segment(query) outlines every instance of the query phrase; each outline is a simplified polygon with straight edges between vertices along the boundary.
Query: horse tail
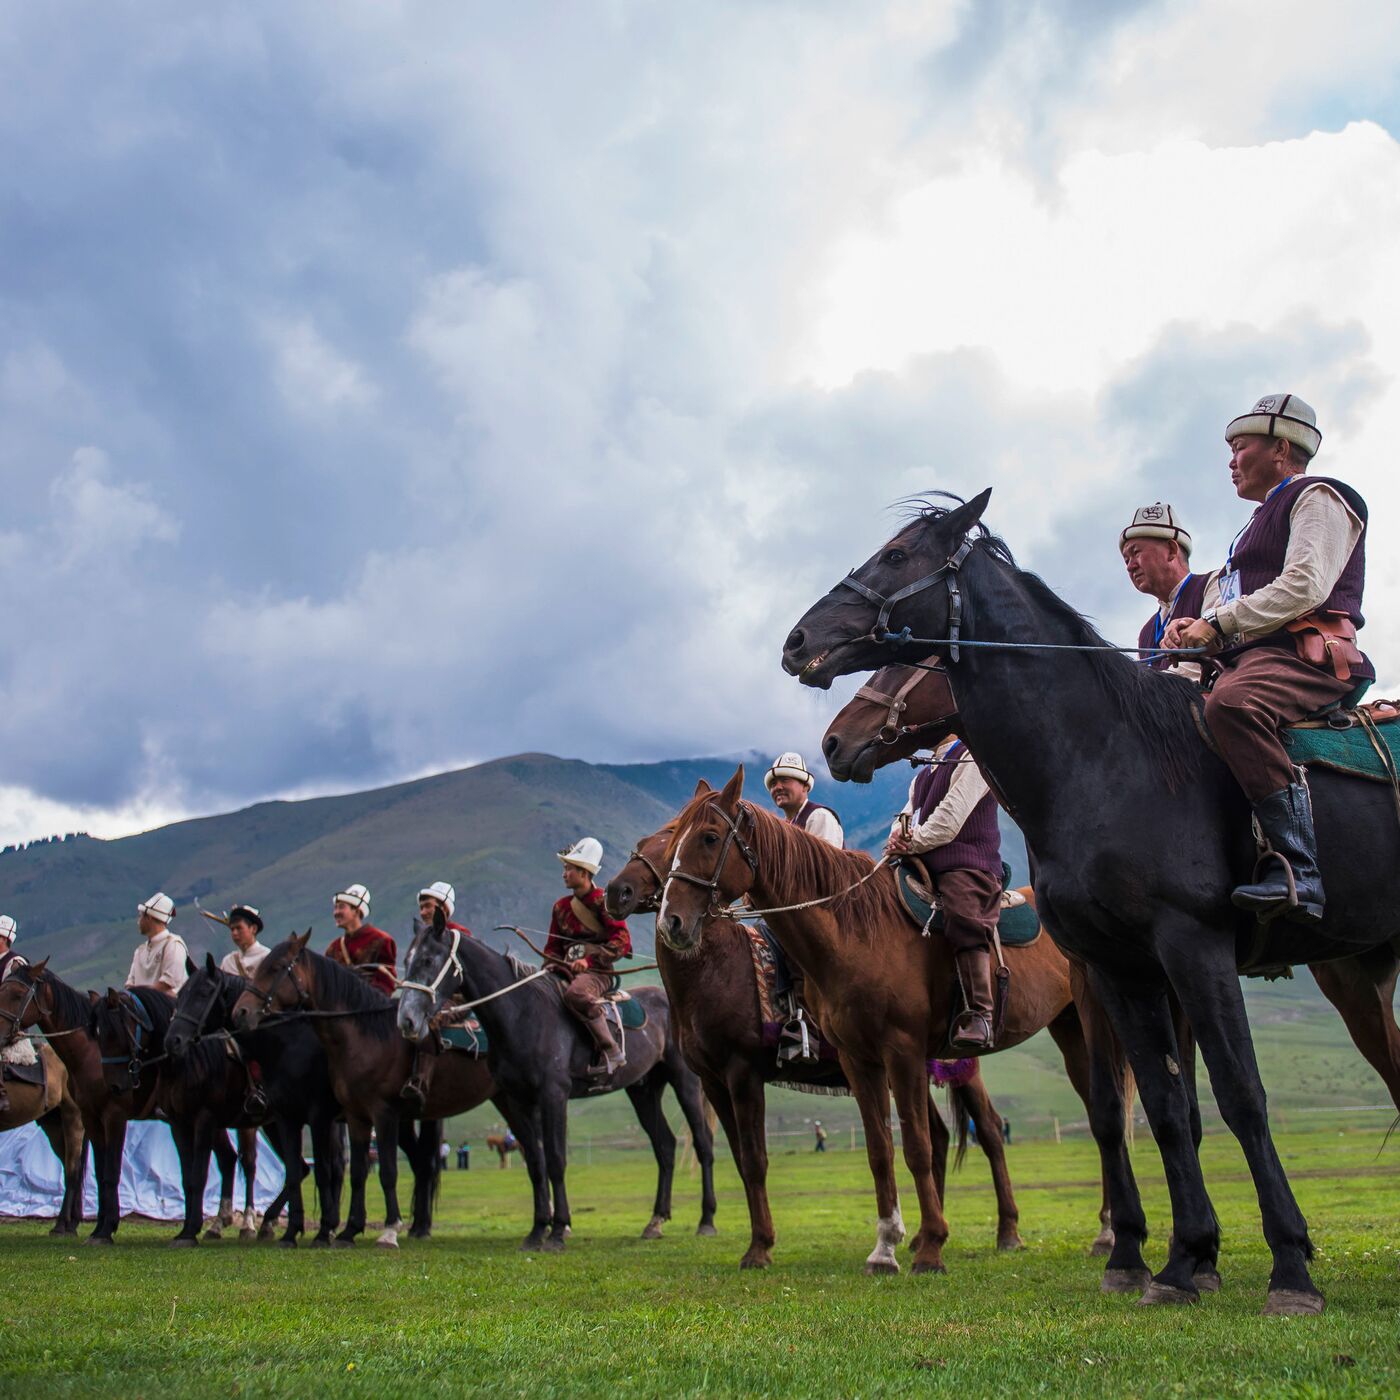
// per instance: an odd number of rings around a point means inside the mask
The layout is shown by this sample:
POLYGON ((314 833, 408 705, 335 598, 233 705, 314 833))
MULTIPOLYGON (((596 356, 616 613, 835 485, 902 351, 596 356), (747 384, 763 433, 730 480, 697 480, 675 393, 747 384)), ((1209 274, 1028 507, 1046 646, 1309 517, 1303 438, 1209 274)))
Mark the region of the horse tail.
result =
POLYGON ((960 1169, 964 1162, 968 1147, 971 1118, 968 1096, 964 1085, 950 1085, 948 1089, 948 1106, 954 1120, 957 1134, 956 1149, 953 1166, 954 1170, 960 1169))

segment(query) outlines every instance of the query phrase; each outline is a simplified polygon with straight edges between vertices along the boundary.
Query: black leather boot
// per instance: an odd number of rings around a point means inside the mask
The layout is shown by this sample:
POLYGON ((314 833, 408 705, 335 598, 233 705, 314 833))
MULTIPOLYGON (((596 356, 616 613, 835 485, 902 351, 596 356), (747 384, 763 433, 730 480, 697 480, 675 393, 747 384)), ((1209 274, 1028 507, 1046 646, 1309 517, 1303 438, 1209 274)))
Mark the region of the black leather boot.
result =
POLYGON ((950 1043, 957 1048, 989 1052, 994 1046, 994 997, 990 950, 974 949, 959 952, 956 956, 956 965, 966 1007, 957 1018, 951 1030, 950 1043))
POLYGON ((1295 782, 1259 802, 1254 809, 1256 820, 1271 850, 1259 858, 1254 882, 1237 887, 1232 893, 1232 902, 1238 907, 1253 911, 1261 922, 1267 922, 1281 914, 1299 922, 1316 922, 1323 917, 1325 899, 1318 859, 1310 796, 1305 783, 1295 782))

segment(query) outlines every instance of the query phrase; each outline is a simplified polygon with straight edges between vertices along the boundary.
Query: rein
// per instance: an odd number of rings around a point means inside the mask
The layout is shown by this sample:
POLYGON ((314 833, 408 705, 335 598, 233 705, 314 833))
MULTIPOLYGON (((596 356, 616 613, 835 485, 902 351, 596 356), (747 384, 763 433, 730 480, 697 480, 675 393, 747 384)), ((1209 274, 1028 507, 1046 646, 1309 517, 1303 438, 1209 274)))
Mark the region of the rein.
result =
POLYGON ((132 1087, 136 1087, 146 1066, 157 1064, 169 1057, 165 1053, 143 1060, 141 1053, 142 1032, 153 1034, 155 1028, 148 1011, 140 998, 128 991, 122 1007, 130 1013, 128 1024, 130 1055, 100 1056, 100 1064, 126 1064, 132 1087))
MULTIPOLYGON (((922 683, 924 673, 929 670, 943 670, 942 665, 928 664, 936 661, 936 657, 931 656, 925 659, 925 664, 907 663, 914 673, 895 692, 883 692, 870 684, 860 687, 853 699, 888 706, 888 716, 876 734, 880 742, 892 746, 902 737, 944 722, 948 716, 916 726, 903 725, 899 721, 908 707, 907 696, 922 683)), ((639 858, 639 853, 634 851, 633 856, 639 858)))
MULTIPOLYGON (((932 646, 949 645, 951 659, 957 661, 959 647, 1023 651, 1113 652, 1151 659, 1161 656, 1186 657, 1201 657, 1208 653, 1208 647, 1177 648, 1122 646, 1111 644, 1078 644, 1035 642, 973 640, 959 637, 957 628, 950 627, 950 638, 934 639, 913 637, 907 626, 897 633, 884 630, 879 636, 872 632, 871 636, 878 644, 932 646)), ((934 670, 940 667, 911 662, 906 664, 921 670, 934 670)))
POLYGON ((754 911, 738 903, 721 914, 738 922, 762 918, 772 914, 798 911, 823 905, 838 899, 865 884, 882 868, 889 864, 889 856, 882 856, 868 873, 839 891, 798 903, 754 911))

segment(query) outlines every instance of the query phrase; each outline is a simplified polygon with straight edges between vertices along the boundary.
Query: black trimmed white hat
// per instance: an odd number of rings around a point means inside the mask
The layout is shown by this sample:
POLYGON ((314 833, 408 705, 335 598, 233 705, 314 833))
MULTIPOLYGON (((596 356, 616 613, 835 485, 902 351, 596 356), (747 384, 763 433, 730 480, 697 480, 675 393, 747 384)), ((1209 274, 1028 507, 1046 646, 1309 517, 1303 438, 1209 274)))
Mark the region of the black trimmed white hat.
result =
POLYGON ((1129 540, 1136 538, 1158 538, 1176 542, 1184 554, 1189 557, 1192 547, 1191 535, 1180 524, 1171 504, 1158 502, 1137 509, 1130 524, 1120 533, 1120 551, 1129 540))
POLYGON ((1319 451, 1322 438, 1313 408, 1293 394, 1287 393, 1261 397, 1248 413, 1231 420, 1224 433, 1227 443, 1237 435, 1254 435, 1278 437, 1298 446, 1311 458, 1319 451))
POLYGON ((173 921, 176 915, 175 907, 172 899, 162 892, 158 892, 137 906, 138 915, 149 915, 167 926, 173 921))
POLYGON ((809 792, 814 787, 815 779, 799 753, 790 751, 779 755, 766 774, 764 780, 765 788, 771 792, 774 781, 782 777, 790 777, 805 785, 809 792))
POLYGON ((369 914, 371 899, 370 893, 364 885, 356 883, 349 885, 345 890, 335 894, 333 903, 343 902, 359 910, 362 917, 367 918, 369 914))
POLYGON ((420 901, 426 898, 432 898, 441 902, 448 917, 452 915, 455 904, 455 890, 452 885, 444 881, 438 881, 425 888, 420 890, 418 897, 420 901))
POLYGON ((0 937, 9 940, 11 944, 16 940, 18 931, 18 924, 12 916, 4 915, 0 917, 0 937))

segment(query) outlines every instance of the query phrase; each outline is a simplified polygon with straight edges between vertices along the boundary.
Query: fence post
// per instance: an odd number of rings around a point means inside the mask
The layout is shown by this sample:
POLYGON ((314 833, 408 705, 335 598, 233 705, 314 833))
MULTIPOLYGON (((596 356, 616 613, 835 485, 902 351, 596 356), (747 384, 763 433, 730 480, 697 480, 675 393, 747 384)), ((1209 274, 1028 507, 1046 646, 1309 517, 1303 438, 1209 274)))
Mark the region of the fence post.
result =
POLYGON ((1057 1144, 1061 1144, 1061 1137, 1060 1124, 1058 1116, 1053 1116, 1052 1120, 1053 1124, 1054 1139, 1057 1144))

